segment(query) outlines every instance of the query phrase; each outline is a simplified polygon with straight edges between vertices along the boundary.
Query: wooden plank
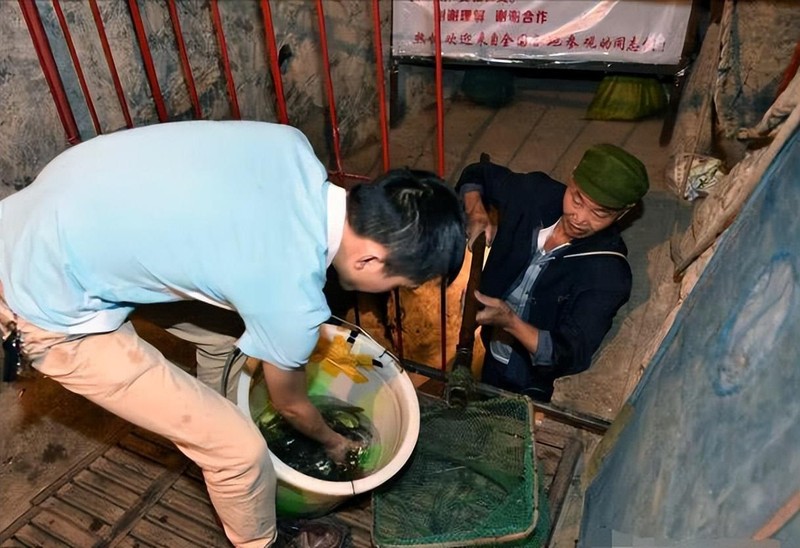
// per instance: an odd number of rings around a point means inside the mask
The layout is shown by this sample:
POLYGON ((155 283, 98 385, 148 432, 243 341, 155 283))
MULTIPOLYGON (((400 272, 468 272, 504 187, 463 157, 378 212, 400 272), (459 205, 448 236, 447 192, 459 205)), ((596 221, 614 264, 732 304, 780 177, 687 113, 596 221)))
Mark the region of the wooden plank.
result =
POLYGON ((565 446, 567 439, 563 434, 547 430, 534 429, 534 435, 535 443, 561 449, 565 446))
POLYGON ((12 538, 7 540, 2 543, 3 548, 27 548, 27 546, 19 540, 15 538, 12 538))
POLYGON ((335 513, 335 517, 350 529, 351 541, 352 548, 370 548, 373 546, 372 537, 372 527, 373 517, 371 501, 371 494, 365 494, 353 498, 342 506, 340 510, 335 513))
POLYGON ((193 518, 192 514, 184 514, 176 512, 163 503, 163 498, 161 503, 154 505, 148 512, 145 519, 163 525, 181 536, 188 539, 198 546, 207 546, 225 544, 227 540, 222 528, 215 523, 208 524, 193 518))
POLYGON ((351 533, 351 543, 353 548, 373 548, 374 546, 371 536, 371 531, 369 531, 365 534, 360 531, 351 533))
POLYGON ((174 489, 199 501, 204 502, 209 500, 205 485, 189 478, 183 476, 178 478, 173 486, 174 489))
POLYGON ((551 523, 551 530, 548 545, 553 548, 563 548, 567 547, 571 548, 577 545, 584 503, 584 491, 581 487, 582 458, 580 458, 576 467, 575 476, 569 487, 559 518, 556 523, 551 523))
POLYGON ((535 425, 534 434, 536 441, 545 440, 549 440, 545 443, 561 446, 565 446, 567 440, 574 436, 577 429, 574 427, 566 425, 550 419, 545 419, 539 424, 535 425))
POLYGON ((350 510, 336 513, 336 517, 340 519, 351 527, 360 527, 369 530, 371 529, 373 515, 371 509, 361 509, 359 510, 350 510))
POLYGON ((556 475, 547 475, 540 472, 539 478, 543 485, 545 494, 549 496, 549 491, 555 476, 556 475))
POLYGON ((550 518, 549 523, 553 524, 557 522, 568 490, 574 474, 577 463, 583 451, 583 444, 577 439, 571 439, 567 444, 558 465, 557 470, 549 489, 548 493, 550 513, 550 518))
POLYGON ((201 468, 194 463, 189 465, 184 474, 186 477, 195 479, 200 483, 204 484, 205 480, 201 468))
POLYGON ((102 455, 109 460, 124 466, 129 469, 134 473, 152 479, 158 477, 162 471, 161 467, 149 460, 135 453, 125 450, 118 446, 111 448, 102 455))
POLYGON ((42 508, 40 512, 31 520, 31 524, 36 526, 69 546, 80 547, 87 547, 92 546, 101 538, 94 534, 86 528, 80 526, 47 509, 42 508))
POLYGON ((13 538, 24 545, 29 547, 66 548, 73 548, 59 540, 55 537, 50 535, 35 525, 28 523, 19 529, 15 534, 13 538))
POLYGON ((128 508, 135 503, 141 495, 116 482, 89 470, 82 470, 74 477, 74 483, 83 487, 88 490, 93 492, 122 508, 128 508))
POLYGON ((89 470, 112 480, 138 493, 142 493, 151 485, 154 480, 150 477, 135 473, 135 471, 123 465, 119 464, 104 457, 100 457, 90 465, 89 470))
POLYGON ((131 436, 136 437, 162 447, 170 451, 178 452, 177 448, 174 443, 162 436, 144 428, 136 428, 131 431, 131 436))
POLYGON ((69 483, 60 489, 56 496, 63 501, 76 507, 84 510, 107 523, 112 524, 122 517, 125 511, 123 508, 94 492, 74 483, 69 483))
MULTIPOLYGON (((194 545, 191 540, 182 536, 172 527, 145 519, 140 519, 135 524, 131 530, 129 536, 138 540, 141 540, 153 546, 168 548, 186 547, 194 545)), ((217 543, 203 544, 204 547, 224 546, 226 547, 230 546, 227 541, 223 544, 217 543)))
POLYGON ((109 538, 112 545, 114 541, 128 534, 136 525, 141 519, 160 498, 163 494, 169 490, 184 470, 182 468, 177 470, 167 470, 155 481, 150 486, 135 503, 131 505, 125 515, 117 522, 113 526, 109 538))
POLYGON ((554 476, 561 456, 561 451, 552 448, 548 446, 542 446, 536 448, 538 452, 537 457, 537 463, 541 474, 554 476))
MULTIPOLYGON (((119 506, 109 501, 106 495, 98 494, 97 490, 91 491, 72 483, 62 484, 62 477, 56 482, 62 487, 54 494, 31 507, 21 515, 10 525, 0 533, 0 546, 4 546, 17 531, 26 526, 36 517, 43 507, 52 508, 52 504, 59 502, 87 512, 107 523, 113 523, 125 513, 119 506)), ((46 491, 50 492, 49 486, 46 491)))
POLYGON ((557 469, 558 463, 554 458, 550 458, 550 462, 546 463, 537 458, 537 473, 548 490, 550 485, 555 474, 555 470, 557 469))
POLYGON ((181 454, 177 452, 175 447, 168 447, 137 435, 130 435, 120 440, 119 444, 122 448, 149 459, 170 469, 175 469, 183 465, 187 459, 181 454))
POLYGON ((209 524, 217 524, 217 519, 216 514, 208 498, 201 500, 195 497, 173 488, 166 492, 162 497, 160 503, 173 510, 195 518, 199 521, 209 524))
POLYGON ((74 505, 54 496, 43 502, 38 508, 49 511, 58 516, 73 523, 79 527, 97 536, 102 536, 110 530, 109 522, 95 515, 88 509, 80 505, 74 505))
POLYGON ((355 547, 361 546, 365 547, 369 547, 373 546, 372 539, 371 527, 367 528, 359 526, 351 526, 349 528, 351 539, 351 545, 355 547))
POLYGON ((123 538, 114 544, 114 548, 156 548, 156 547, 132 536, 128 536, 123 538))

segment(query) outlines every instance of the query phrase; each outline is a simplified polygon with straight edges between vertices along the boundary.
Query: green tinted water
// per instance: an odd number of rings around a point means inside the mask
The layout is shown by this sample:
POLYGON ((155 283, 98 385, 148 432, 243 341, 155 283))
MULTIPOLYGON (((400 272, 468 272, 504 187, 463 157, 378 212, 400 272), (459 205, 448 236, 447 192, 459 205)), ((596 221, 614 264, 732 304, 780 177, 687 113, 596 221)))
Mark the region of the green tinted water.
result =
POLYGON ((367 476, 374 468, 378 453, 378 435, 370 419, 364 414, 364 410, 336 398, 320 396, 310 396, 311 401, 319 410, 325 421, 333 430, 360 445, 361 449, 350 454, 346 463, 337 465, 327 456, 322 445, 297 431, 269 405, 256 420, 257 425, 274 455, 287 465, 301 473, 315 478, 330 481, 350 481, 367 476))

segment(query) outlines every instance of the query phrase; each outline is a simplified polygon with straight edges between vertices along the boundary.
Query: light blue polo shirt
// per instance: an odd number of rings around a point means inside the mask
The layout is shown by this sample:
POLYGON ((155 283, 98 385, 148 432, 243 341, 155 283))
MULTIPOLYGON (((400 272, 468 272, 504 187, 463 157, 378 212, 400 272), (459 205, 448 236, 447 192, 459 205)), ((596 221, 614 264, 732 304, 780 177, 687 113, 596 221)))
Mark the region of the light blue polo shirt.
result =
POLYGON ((67 150, 50 162, 30 186, 0 202, 0 235, 4 248, 0 253, 0 273, 7 302, 17 314, 45 329, 74 335, 112 331, 123 323, 136 304, 166 302, 193 298, 234 309, 243 317, 246 331, 238 343, 243 352, 285 368, 303 365, 317 341, 319 325, 331 315, 323 294, 326 269, 339 241, 328 243, 329 224, 340 237, 344 219, 344 191, 328 183, 326 171, 303 134, 292 127, 261 122, 229 121, 188 121, 148 126, 97 137, 67 150), (336 201, 336 218, 328 219, 329 201, 336 201))

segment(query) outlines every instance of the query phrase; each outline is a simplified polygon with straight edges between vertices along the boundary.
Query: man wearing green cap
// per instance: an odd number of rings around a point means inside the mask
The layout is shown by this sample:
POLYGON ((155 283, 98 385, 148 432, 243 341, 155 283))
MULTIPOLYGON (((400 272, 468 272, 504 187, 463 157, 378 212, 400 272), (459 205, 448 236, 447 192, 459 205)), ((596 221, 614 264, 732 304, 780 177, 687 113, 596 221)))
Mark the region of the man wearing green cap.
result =
POLYGON ((601 144, 588 148, 566 186, 541 172, 520 174, 484 160, 465 168, 456 187, 463 197, 468 221, 468 235, 470 243, 483 231, 492 250, 485 265, 477 298, 482 307, 477 316, 486 353, 481 381, 504 389, 525 394, 540 401, 550 401, 555 378, 582 372, 590 366, 592 357, 611 326, 614 315, 630 296, 632 275, 626 258, 627 250, 615 223, 645 195, 649 185, 646 169, 638 159, 615 145, 601 144), (487 211, 497 212, 491 219, 487 211))

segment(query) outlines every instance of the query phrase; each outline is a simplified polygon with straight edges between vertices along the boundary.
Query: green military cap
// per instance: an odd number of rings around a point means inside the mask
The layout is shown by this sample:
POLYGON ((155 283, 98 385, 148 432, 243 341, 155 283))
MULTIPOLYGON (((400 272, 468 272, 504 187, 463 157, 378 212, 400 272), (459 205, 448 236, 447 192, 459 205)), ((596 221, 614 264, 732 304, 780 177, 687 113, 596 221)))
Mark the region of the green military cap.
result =
POLYGON ((587 149, 578 165, 573 172, 573 179, 581 191, 600 206, 612 209, 621 209, 632 206, 645 195, 649 187, 649 181, 646 169, 642 162, 628 152, 617 146, 609 144, 598 144, 587 149))

